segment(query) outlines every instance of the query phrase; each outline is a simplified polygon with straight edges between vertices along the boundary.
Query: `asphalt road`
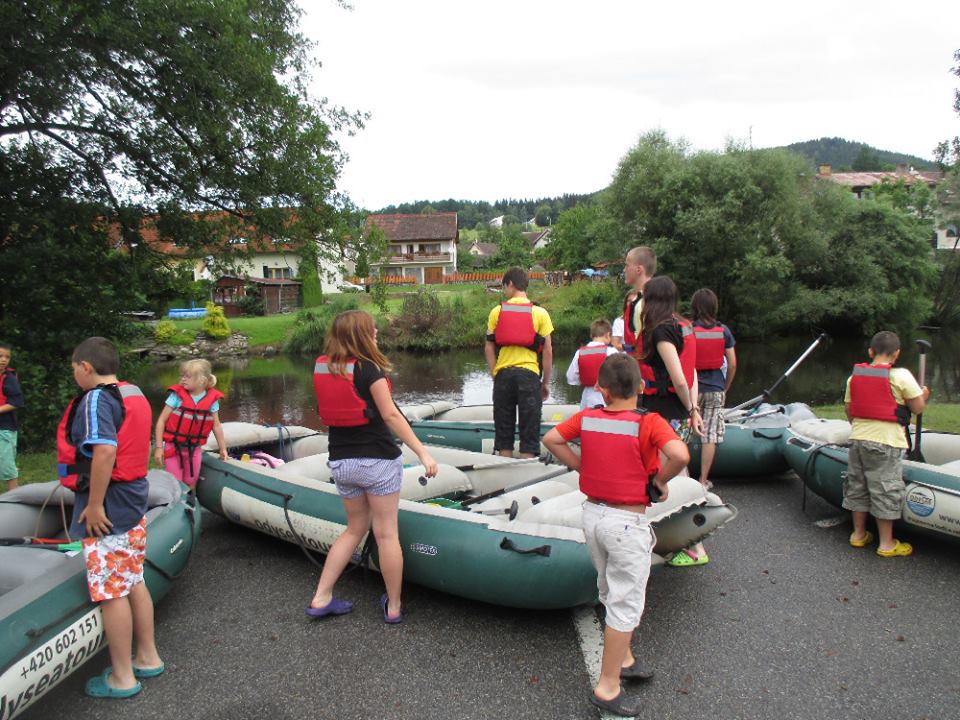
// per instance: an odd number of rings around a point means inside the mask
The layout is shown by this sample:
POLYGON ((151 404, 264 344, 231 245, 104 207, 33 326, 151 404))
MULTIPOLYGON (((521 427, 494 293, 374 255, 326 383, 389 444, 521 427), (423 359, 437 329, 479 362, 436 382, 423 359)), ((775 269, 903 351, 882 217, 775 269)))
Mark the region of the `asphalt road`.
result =
MULTIPOLYGON (((379 611, 380 576, 353 571, 342 580, 337 594, 358 603, 350 616, 310 621, 301 610, 311 596, 318 573, 298 548, 205 514, 202 540, 186 573, 156 610, 158 642, 169 672, 144 682, 145 692, 125 702, 85 698, 82 683, 109 663, 104 651, 21 717, 39 719, 272 719, 597 718, 587 698, 590 684, 571 611, 519 611, 476 603, 410 585, 405 587, 405 624, 385 626, 379 611)), ((658 673, 652 681, 635 687, 648 703, 642 716, 659 720, 695 718, 944 719, 960 717, 960 628, 960 545, 935 537, 901 531, 898 536, 915 543, 914 557, 890 560, 847 546, 850 523, 836 510, 810 495, 805 512, 801 507, 802 484, 794 475, 769 480, 717 483, 716 492, 740 509, 739 517, 707 542, 712 561, 702 568, 661 570, 652 577, 637 649, 658 673)))

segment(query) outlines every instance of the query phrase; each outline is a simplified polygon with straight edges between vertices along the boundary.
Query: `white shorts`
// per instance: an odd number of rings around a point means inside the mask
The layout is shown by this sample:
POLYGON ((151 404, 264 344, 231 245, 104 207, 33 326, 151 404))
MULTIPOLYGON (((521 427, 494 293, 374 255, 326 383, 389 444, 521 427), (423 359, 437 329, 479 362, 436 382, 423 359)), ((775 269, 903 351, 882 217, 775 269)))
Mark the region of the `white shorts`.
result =
POLYGON ((655 544, 655 536, 646 515, 587 501, 583 505, 583 526, 587 546, 598 575, 599 600, 606 607, 606 624, 616 631, 631 632, 638 626, 645 606, 646 586, 650 571, 652 550, 655 544))

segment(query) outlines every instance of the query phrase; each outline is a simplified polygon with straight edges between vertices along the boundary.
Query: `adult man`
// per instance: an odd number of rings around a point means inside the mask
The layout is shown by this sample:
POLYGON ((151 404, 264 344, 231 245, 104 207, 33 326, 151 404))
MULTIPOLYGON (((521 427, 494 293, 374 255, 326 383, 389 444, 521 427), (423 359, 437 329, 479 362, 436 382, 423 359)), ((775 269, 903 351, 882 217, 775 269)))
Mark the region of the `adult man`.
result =
POLYGON ((488 317, 485 357, 494 380, 493 395, 495 435, 494 452, 504 456, 512 457, 517 420, 519 421, 520 457, 534 457, 539 454, 540 444, 539 437, 542 403, 549 395, 549 383, 552 371, 552 345, 550 335, 554 329, 549 315, 544 308, 535 305, 527 298, 528 276, 520 267, 512 267, 503 275, 502 284, 506 301, 492 309, 488 317))

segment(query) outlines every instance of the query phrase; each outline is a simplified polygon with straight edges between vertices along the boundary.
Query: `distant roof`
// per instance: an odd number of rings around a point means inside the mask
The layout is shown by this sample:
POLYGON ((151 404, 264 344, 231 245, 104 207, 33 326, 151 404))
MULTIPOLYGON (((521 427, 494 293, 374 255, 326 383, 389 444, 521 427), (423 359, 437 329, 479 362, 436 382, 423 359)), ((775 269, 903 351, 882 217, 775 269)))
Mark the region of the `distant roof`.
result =
POLYGON ((525 232, 522 233, 523 237, 527 240, 531 247, 535 246, 537 242, 545 236, 549 234, 550 228, 542 230, 525 232))
POLYGON ((919 171, 911 169, 907 170, 867 172, 831 172, 827 165, 826 172, 818 172, 817 178, 824 179, 849 187, 868 187, 879 184, 885 181, 890 182, 904 181, 908 185, 918 182, 924 182, 929 185, 936 185, 943 179, 943 173, 939 171, 919 171))
POLYGON ((470 251, 476 248, 480 255, 495 255, 499 246, 495 243, 482 243, 474 241, 471 245, 470 251))
POLYGON ((456 212, 445 212, 428 214, 389 214, 371 215, 367 217, 365 227, 376 226, 383 231, 388 241, 397 242, 416 240, 449 240, 454 239, 458 236, 456 212))

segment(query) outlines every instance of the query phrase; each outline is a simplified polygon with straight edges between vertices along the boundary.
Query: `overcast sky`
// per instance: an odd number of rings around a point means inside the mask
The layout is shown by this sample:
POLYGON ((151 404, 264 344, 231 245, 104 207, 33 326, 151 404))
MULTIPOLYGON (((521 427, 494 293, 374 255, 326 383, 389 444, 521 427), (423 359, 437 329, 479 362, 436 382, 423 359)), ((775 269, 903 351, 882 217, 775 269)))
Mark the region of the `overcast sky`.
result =
POLYGON ((301 27, 322 66, 313 73, 313 93, 338 105, 372 114, 364 130, 341 143, 350 156, 339 186, 367 210, 414 200, 532 198, 598 191, 609 183, 619 161, 645 131, 662 127, 672 139, 684 138, 696 149, 721 149, 729 138, 767 147, 832 136, 928 158, 939 141, 960 133, 960 119, 952 110, 953 90, 960 82, 951 72, 954 51, 960 48, 960 2, 939 0, 920 2, 771 1, 683 2, 528 0, 353 0, 353 11, 343 10, 331 0, 300 0, 306 10, 301 27))

